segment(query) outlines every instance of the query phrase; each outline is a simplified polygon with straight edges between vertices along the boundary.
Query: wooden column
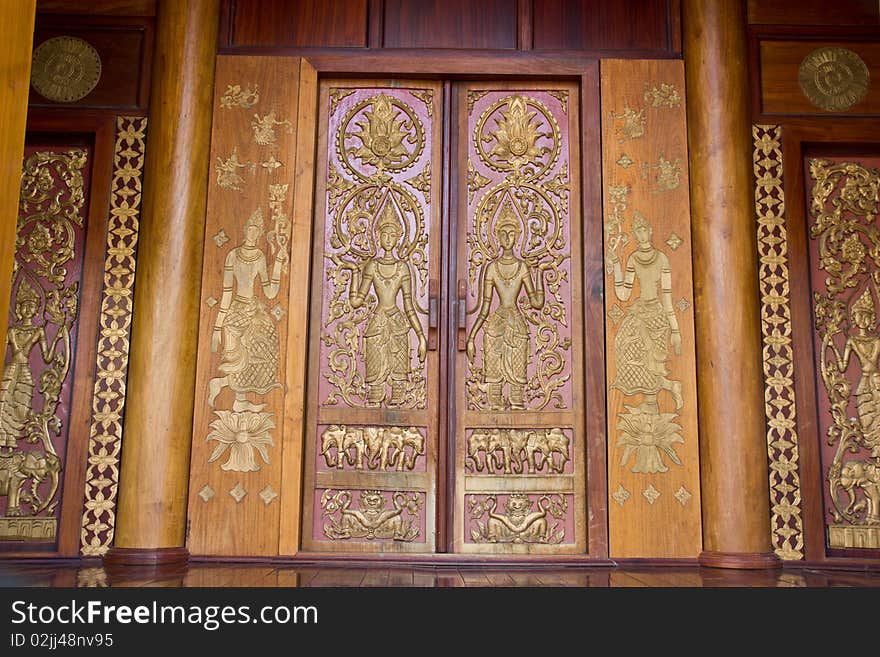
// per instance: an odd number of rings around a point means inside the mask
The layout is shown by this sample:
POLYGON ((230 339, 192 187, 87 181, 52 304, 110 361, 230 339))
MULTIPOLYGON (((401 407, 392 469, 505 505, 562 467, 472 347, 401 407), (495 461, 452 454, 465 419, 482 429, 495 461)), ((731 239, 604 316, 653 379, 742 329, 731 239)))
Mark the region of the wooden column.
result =
POLYGON ((159 3, 145 166, 145 185, 137 267, 115 546, 105 558, 109 566, 177 563, 187 560, 185 533, 199 311, 199 301, 209 160, 214 72, 219 16, 219 0, 190 0, 186 3, 167 0, 159 3))
POLYGON ((0 316, 4 328, 8 317, 20 190, 21 174, 29 89, 35 14, 35 0, 21 0, 14 3, 7 3, 0 15, 4 25, 4 37, 0 42, 0 79, 3 83, 0 87, 0 316))
POLYGON ((782 565, 771 549, 768 470, 762 370, 753 183, 750 150, 749 88, 747 70, 745 1, 741 0, 684 0, 682 4, 687 100, 688 137, 691 186, 692 224, 703 528, 703 551, 699 558, 701 565, 734 568, 768 568, 782 565))

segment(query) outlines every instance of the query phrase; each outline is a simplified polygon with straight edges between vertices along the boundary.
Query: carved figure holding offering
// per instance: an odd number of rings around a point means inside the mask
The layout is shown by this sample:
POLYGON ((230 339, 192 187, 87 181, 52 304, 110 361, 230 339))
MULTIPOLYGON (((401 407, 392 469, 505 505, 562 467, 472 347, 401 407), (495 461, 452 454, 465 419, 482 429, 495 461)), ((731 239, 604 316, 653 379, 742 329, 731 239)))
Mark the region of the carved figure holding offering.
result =
POLYGON ((353 271, 349 303, 355 309, 363 305, 372 287, 378 302, 365 327, 363 354, 366 388, 366 406, 378 407, 385 401, 387 394, 386 384, 390 383, 391 391, 389 406, 404 405, 411 368, 410 330, 414 331, 419 341, 418 356, 420 362, 426 361, 427 341, 412 301, 413 278, 408 262, 394 253, 404 233, 401 221, 393 203, 389 198, 376 223, 378 250, 381 254, 367 260, 360 270, 353 271), (402 297, 402 311, 398 304, 398 296, 402 297))
POLYGON ((281 385, 277 380, 277 369, 279 350, 277 331, 272 319, 255 293, 254 286, 258 281, 266 299, 273 299, 278 295, 281 271, 286 256, 283 249, 277 250, 270 276, 268 272, 265 253, 257 244, 264 232, 262 212, 258 208, 246 222, 244 243, 232 249, 227 255, 224 266, 223 291, 219 309, 212 332, 211 349, 215 352, 222 346, 222 358, 219 369, 223 376, 210 379, 208 404, 213 407, 215 398, 224 387, 230 387, 235 393, 234 411, 257 410, 245 398, 246 393, 264 394, 281 385))
POLYGON ((681 355, 681 336, 672 303, 671 290, 671 268, 667 256, 652 245, 652 227, 641 214, 636 211, 633 223, 633 233, 638 247, 627 258, 625 275, 621 268, 620 259, 613 250, 609 256, 613 271, 615 296, 621 301, 629 301, 636 278, 639 285, 639 297, 630 305, 614 340, 614 353, 616 376, 612 385, 627 395, 644 394, 644 401, 638 410, 652 414, 659 414, 657 396, 664 389, 671 394, 677 411, 683 406, 681 382, 667 378, 666 363, 668 359, 670 343, 677 355, 681 355))
POLYGON ((527 383, 527 370, 531 355, 529 327, 517 303, 521 290, 525 289, 531 307, 537 310, 544 306, 544 289, 543 270, 551 264, 545 262, 539 265, 535 284, 528 264, 514 253, 522 232, 522 225, 509 200, 505 200, 494 228, 500 254, 482 268, 479 311, 468 337, 466 346, 469 362, 474 362, 476 335, 485 324, 483 336, 484 381, 491 410, 525 410, 524 389, 527 383), (499 306, 490 314, 493 298, 497 291, 499 306), (504 399, 503 388, 506 383, 508 387, 508 399, 504 399))

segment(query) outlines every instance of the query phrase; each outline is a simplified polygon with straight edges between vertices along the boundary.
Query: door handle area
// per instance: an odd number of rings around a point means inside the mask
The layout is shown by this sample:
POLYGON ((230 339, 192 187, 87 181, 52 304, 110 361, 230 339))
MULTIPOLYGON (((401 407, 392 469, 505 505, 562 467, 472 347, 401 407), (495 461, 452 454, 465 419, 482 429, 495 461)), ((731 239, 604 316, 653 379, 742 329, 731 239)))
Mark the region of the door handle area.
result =
POLYGON ((438 307, 439 285, 436 280, 430 280, 429 285, 428 316, 428 327, 427 344, 428 350, 437 350, 438 307))
POLYGON ((465 352, 467 339, 466 334, 467 295, 467 286, 465 280, 461 279, 458 281, 457 298, 457 349, 465 352))

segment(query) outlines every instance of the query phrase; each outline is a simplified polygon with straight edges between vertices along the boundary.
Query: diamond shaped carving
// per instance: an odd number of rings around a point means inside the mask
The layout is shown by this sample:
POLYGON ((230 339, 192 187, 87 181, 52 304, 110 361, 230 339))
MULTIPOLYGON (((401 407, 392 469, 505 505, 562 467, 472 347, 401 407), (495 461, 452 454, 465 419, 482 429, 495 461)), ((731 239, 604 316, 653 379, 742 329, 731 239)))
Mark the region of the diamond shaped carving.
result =
POLYGON ((617 324, 624 315, 624 312, 619 305, 615 303, 607 312, 608 316, 613 320, 614 324, 617 324))
POLYGON ((676 233, 672 232, 666 242, 674 252, 682 245, 683 241, 676 233))
POLYGON ((643 492, 642 494, 650 504, 654 505, 653 504, 660 495, 660 493, 651 483, 643 492))
POLYGON ((619 485, 617 490, 612 494, 612 498, 622 507, 631 495, 629 491, 625 489, 622 485, 619 485))
POLYGON ((632 159, 630 158, 624 153, 617 161, 616 163, 623 168, 626 169, 634 163, 632 159))
POLYGON ((215 234, 212 238, 217 247, 221 247, 229 241, 229 237, 221 227, 219 232, 215 234))
POLYGON ((247 492, 244 488, 240 482, 233 488, 228 493, 235 499, 236 503, 240 503, 247 494, 247 492))
POLYGON ((679 489, 675 494, 675 497, 683 507, 689 502, 693 495, 682 485, 679 489))
POLYGON ((212 296, 210 296, 205 299, 206 306, 207 305, 211 308, 212 308, 218 303, 217 299, 212 296))
POLYGON ((683 297, 676 303, 676 306, 680 312, 685 312, 690 306, 688 300, 683 297))
POLYGON ((274 491, 271 485, 267 485, 259 494, 259 496, 262 500, 267 507, 274 499, 278 497, 278 493, 274 491))
POLYGON ((280 305, 275 305, 275 306, 270 313, 275 317, 276 321, 280 321, 285 314, 285 309, 280 305))
POLYGON ((202 498, 204 502, 208 502, 215 496, 215 492, 209 485, 206 485, 199 491, 198 495, 202 498))

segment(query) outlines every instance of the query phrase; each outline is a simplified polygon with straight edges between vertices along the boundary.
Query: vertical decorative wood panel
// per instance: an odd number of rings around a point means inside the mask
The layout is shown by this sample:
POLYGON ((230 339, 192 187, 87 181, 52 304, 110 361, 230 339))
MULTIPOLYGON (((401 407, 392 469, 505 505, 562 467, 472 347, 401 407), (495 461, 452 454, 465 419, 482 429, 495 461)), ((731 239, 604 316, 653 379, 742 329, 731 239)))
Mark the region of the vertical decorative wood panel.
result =
POLYGON ((827 547, 843 549, 880 549, 880 419, 880 335, 877 328, 877 309, 880 302, 880 232, 877 225, 880 157, 822 157, 808 158, 804 169, 808 176, 810 274, 813 305, 816 388, 824 497, 827 547))
POLYGON ((390 85, 385 81, 327 81, 321 85, 313 273, 308 420, 306 424, 305 499, 303 506, 303 547, 309 551, 424 552, 435 548, 438 380, 437 327, 439 295, 440 130, 436 127, 441 110, 442 87, 438 83, 412 81, 390 85))
POLYGON ((367 47, 368 0, 336 0, 329 2, 314 0, 235 0, 233 14, 231 18, 231 46, 304 47, 367 47))
POLYGON ((50 146, 29 145, 25 148, 12 279, 12 295, 4 351, 4 366, 0 392, 0 475, 4 484, 5 505, 0 512, 0 541, 29 541, 54 544, 57 538, 65 458, 69 438, 71 402, 85 246, 87 201, 92 153, 89 147, 56 143, 50 146))
POLYGON ((289 260, 295 165, 299 60, 295 58, 217 57, 217 64, 201 299, 203 311, 200 323, 189 502, 189 527, 188 548, 192 554, 233 555, 272 555, 278 552, 283 431, 284 401, 290 264, 289 260))
POLYGON ((694 558, 701 550, 700 491, 687 152, 683 67, 680 61, 608 61, 601 64, 604 208, 606 259, 606 327, 608 436, 609 557, 694 558))
POLYGON ((95 382, 92 403, 85 491, 85 506, 81 523, 80 549, 83 556, 100 556, 106 553, 113 541, 125 401, 137 244, 141 204, 147 117, 117 117, 112 184, 104 266, 103 288, 100 309, 95 382))
POLYGON ((483 0, 477 3, 466 0, 421 0, 415 3, 404 0, 384 0, 383 23, 383 48, 449 48, 472 49, 513 49, 517 47, 517 0, 483 0))
POLYGON ((785 198, 783 183, 782 130, 780 126, 754 125, 753 130, 756 216, 758 221, 759 284, 761 292, 763 353, 765 384, 765 411, 767 418, 772 546, 782 560, 804 559, 804 541, 799 470, 799 440, 796 415, 797 408, 794 388, 795 366, 793 354, 791 297, 785 198))
POLYGON ((459 196, 457 218, 457 325, 454 526, 453 544, 457 552, 509 554, 566 554, 586 552, 585 451, 583 388, 583 336, 578 88, 571 84, 492 84, 461 86, 457 111, 459 129, 456 161, 459 196))

